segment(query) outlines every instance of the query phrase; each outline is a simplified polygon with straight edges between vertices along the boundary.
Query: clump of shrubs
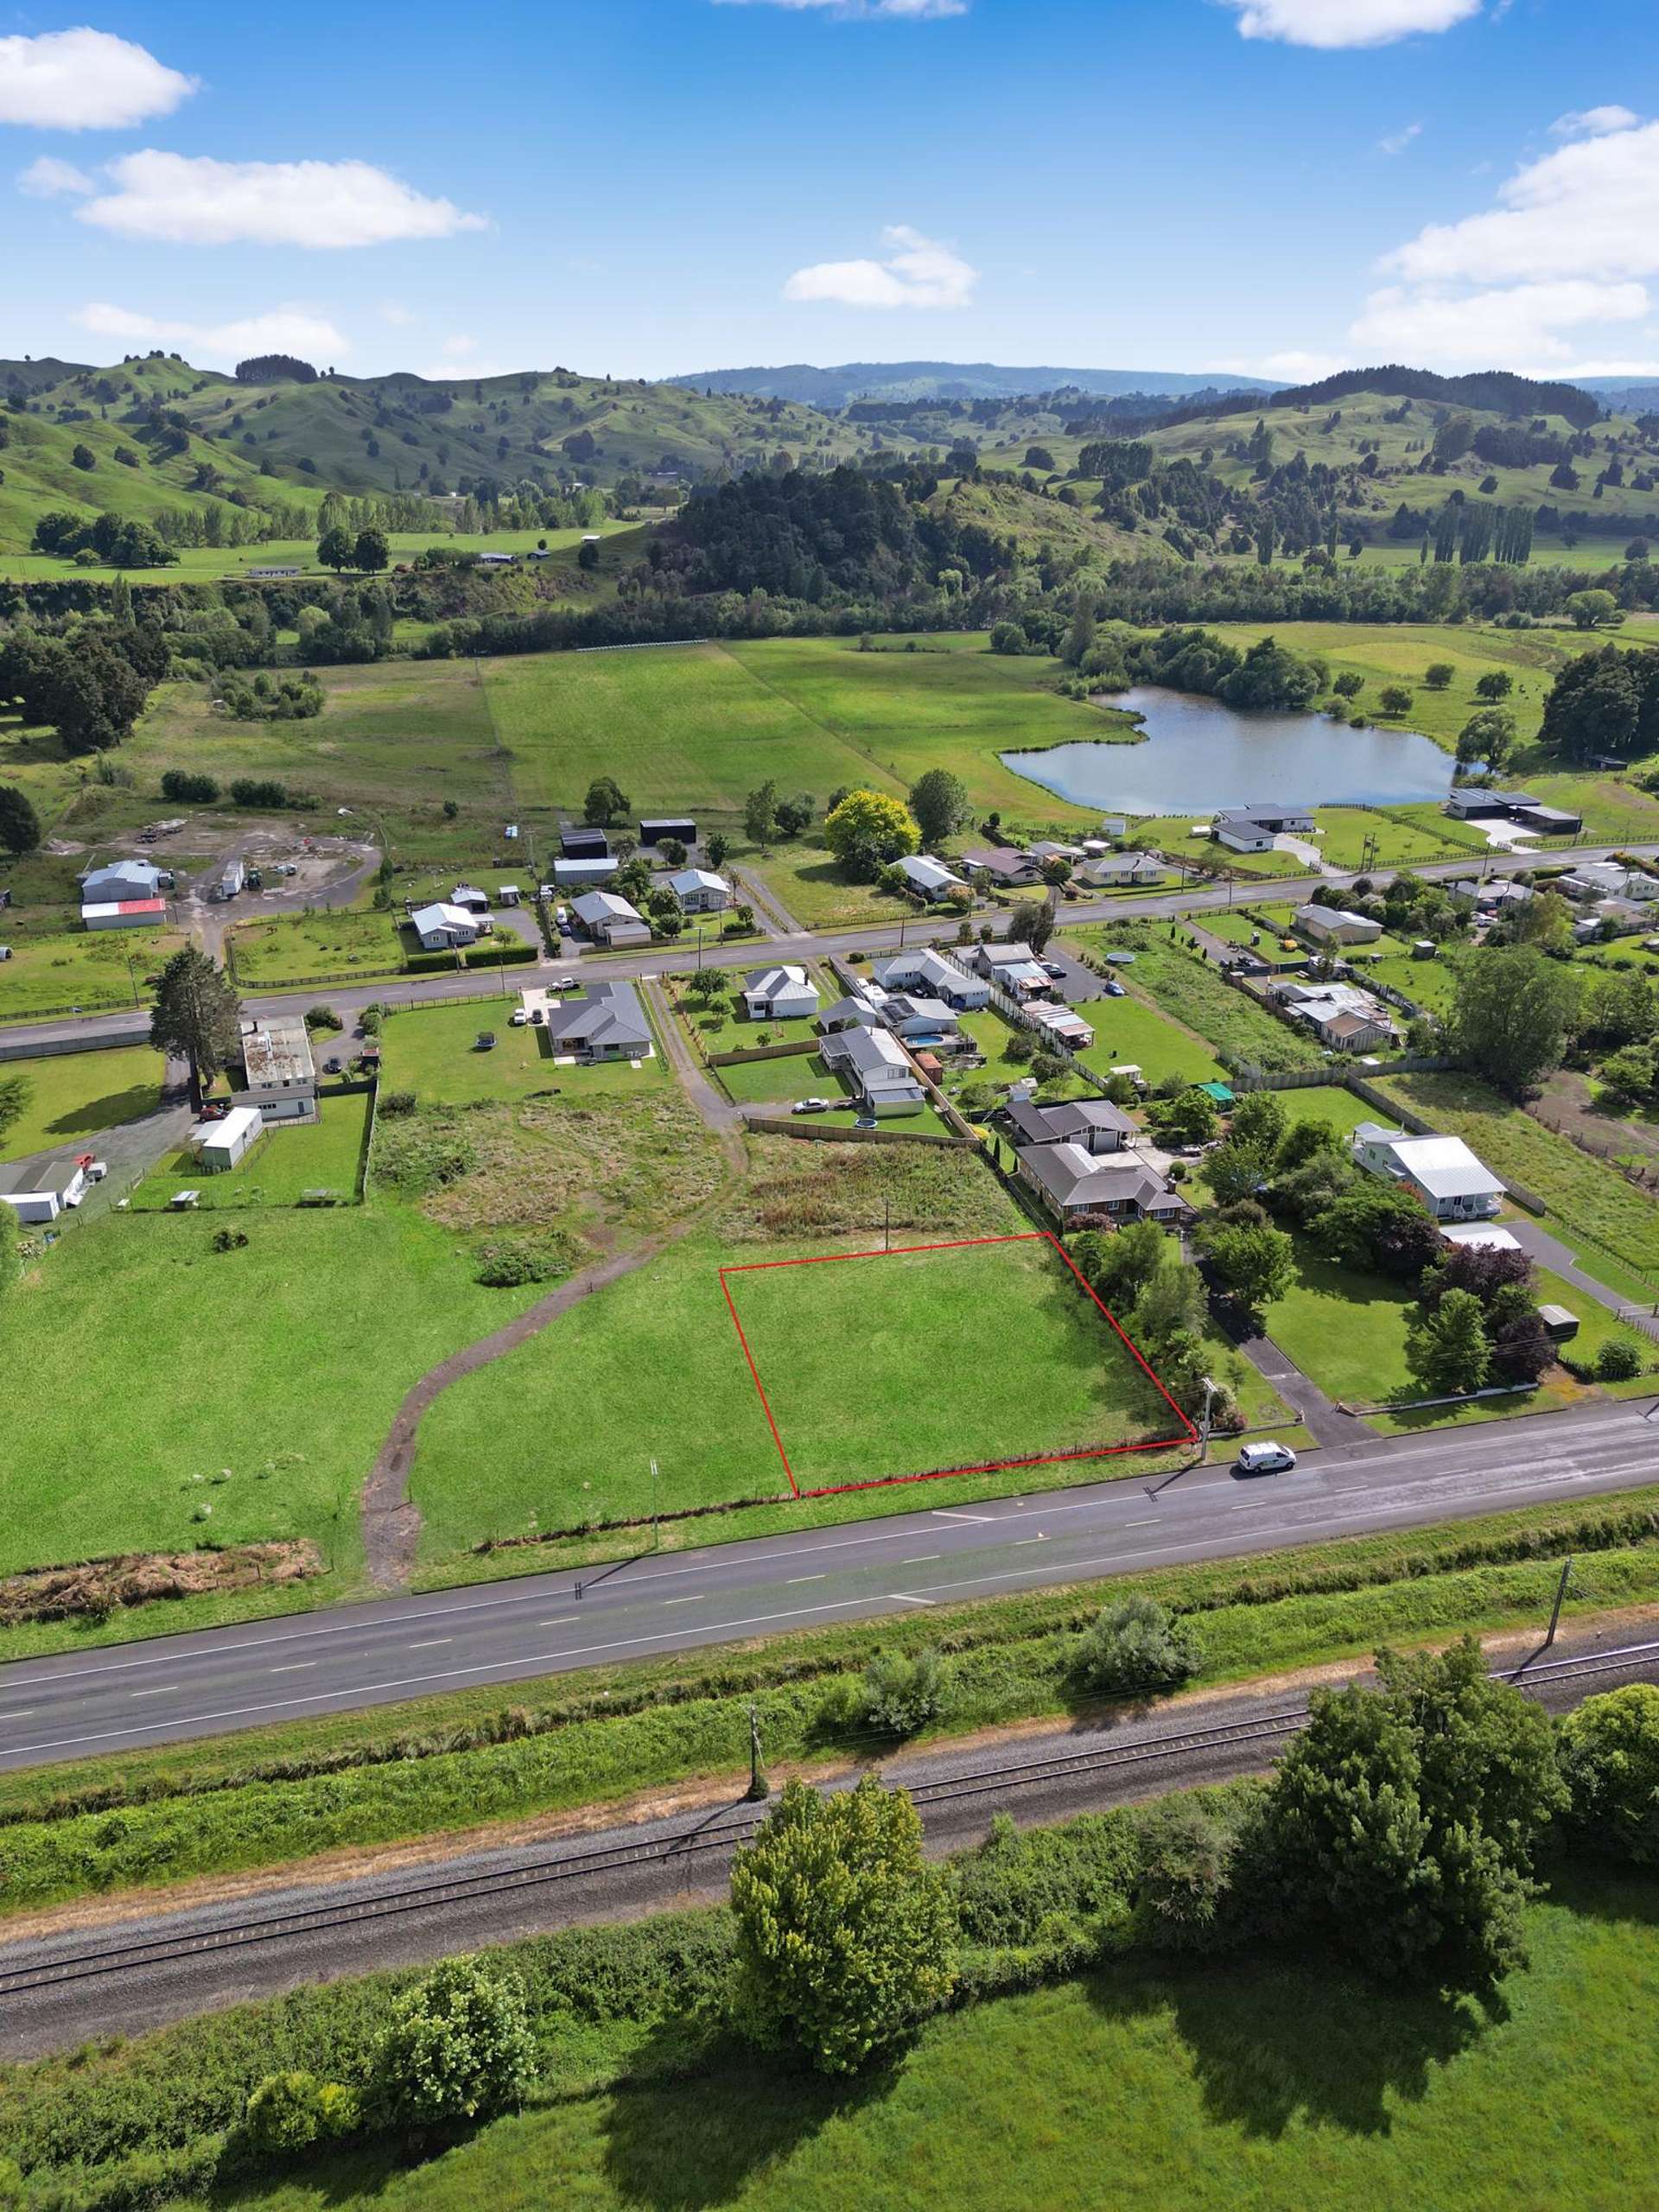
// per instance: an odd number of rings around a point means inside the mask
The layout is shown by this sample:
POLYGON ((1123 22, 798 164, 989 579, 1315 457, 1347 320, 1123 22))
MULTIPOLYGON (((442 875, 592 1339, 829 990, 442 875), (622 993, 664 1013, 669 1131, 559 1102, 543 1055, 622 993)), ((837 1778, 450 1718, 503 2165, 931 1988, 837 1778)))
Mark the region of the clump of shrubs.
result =
POLYGON ((382 1093, 378 1100, 377 1111, 379 1116, 395 1118, 407 1117, 415 1114, 417 1103, 416 1095, 413 1090, 399 1090, 382 1093))
POLYGON ((946 1686, 939 1654, 929 1647, 912 1653, 887 1649, 877 1654, 865 1669, 859 1689, 860 1717, 874 1732, 897 1738, 910 1737, 943 1713, 946 1704, 946 1686))
POLYGON ((307 2069, 296 2069, 266 2075, 249 2094, 243 2120, 243 2137, 249 2150, 265 2158, 290 2157, 322 2141, 340 2139, 357 2131, 362 2113, 358 2094, 343 2083, 322 2081, 307 2069))
POLYGON ((1605 1382, 1624 1381, 1634 1378, 1643 1372, 1643 1357, 1637 1346, 1627 1339, 1611 1338, 1603 1345, 1597 1357, 1595 1370, 1597 1379, 1605 1382))
POLYGON ((476 1281, 488 1287, 512 1287, 553 1279, 569 1271, 563 1257, 555 1249, 524 1238, 505 1236, 491 1240, 479 1248, 476 1281))
POLYGON ((1156 1600, 1137 1594, 1105 1608, 1078 1639, 1073 1655, 1072 1671, 1080 1686, 1093 1692, 1117 1695, 1175 1688, 1192 1678, 1199 1663, 1199 1652, 1189 1627, 1156 1600))
POLYGON ((249 1240, 246 1232, 238 1228, 222 1227, 214 1232, 210 1243, 210 1249, 217 1255, 248 1247, 249 1240))

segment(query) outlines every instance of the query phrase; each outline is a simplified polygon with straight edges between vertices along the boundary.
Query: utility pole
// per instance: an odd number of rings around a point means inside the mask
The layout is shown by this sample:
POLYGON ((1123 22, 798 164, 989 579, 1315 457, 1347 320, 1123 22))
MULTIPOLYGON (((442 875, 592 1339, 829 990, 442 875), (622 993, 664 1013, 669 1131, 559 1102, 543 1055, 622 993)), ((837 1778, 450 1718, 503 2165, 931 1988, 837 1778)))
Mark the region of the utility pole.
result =
POLYGON ((1205 1395, 1204 1407, 1199 1427, 1198 1464, 1202 1465, 1206 1461, 1211 1433, 1213 1400, 1219 1388, 1213 1379, 1206 1374, 1202 1379, 1205 1395))
POLYGON ((1564 1563, 1556 1592, 1544 1648, 1551 1647, 1555 1640, 1559 1621, 1573 1562, 1570 1556, 1564 1563))
POLYGON ((659 1484, 658 1462, 654 1457, 650 1461, 654 1540, 653 1548, 660 1551, 659 1484))
POLYGON ((764 1802, 770 1796, 769 1786, 762 1764, 761 1745, 757 1709, 751 1704, 748 1713, 750 1734, 751 1774, 747 1796, 750 1802, 764 1802))
POLYGON ((890 1199, 884 1198, 884 1251, 891 1253, 891 1242, 890 1199))

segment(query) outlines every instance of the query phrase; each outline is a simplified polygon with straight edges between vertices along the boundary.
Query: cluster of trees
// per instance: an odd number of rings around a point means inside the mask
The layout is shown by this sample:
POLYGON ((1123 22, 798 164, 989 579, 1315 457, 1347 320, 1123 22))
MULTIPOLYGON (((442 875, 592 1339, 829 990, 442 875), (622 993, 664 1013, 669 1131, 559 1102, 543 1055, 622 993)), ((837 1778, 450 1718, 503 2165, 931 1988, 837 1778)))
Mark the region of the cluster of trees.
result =
MULTIPOLYGON (((1203 1412, 1217 1350, 1207 1340, 1208 1309, 1204 1284, 1197 1272, 1185 1263, 1178 1243, 1154 1222, 1142 1220, 1109 1235, 1090 1230, 1081 1232, 1071 1244, 1071 1256, 1084 1279, 1145 1354, 1175 1402, 1192 1419, 1203 1412)), ((1213 1399, 1212 1420, 1221 1429, 1237 1425, 1238 1416, 1230 1394, 1223 1388, 1213 1399)))
POLYGON ((1546 702, 1541 735, 1542 742, 1573 760, 1588 760, 1600 755, 1629 758, 1659 748, 1659 651, 1625 651, 1611 645, 1572 660, 1557 673, 1546 702))
POLYGON ((74 558, 86 565, 103 564, 124 569, 141 569, 176 564, 178 555, 151 524, 109 512, 91 519, 69 511, 49 511, 37 520, 31 541, 32 549, 42 554, 74 558))
POLYGON ((887 867, 920 850, 921 833, 917 819, 906 802, 868 790, 860 789, 836 795, 823 823, 823 840, 850 880, 874 881, 887 867))
POLYGON ((365 526, 353 536, 343 526, 336 525, 324 530, 318 541, 317 554, 320 565, 332 569, 337 574, 349 568, 365 574, 380 573, 389 566, 390 554, 386 532, 377 525, 365 526))
POLYGON ((1122 668, 1128 682, 1154 683, 1220 698, 1224 703, 1243 709, 1305 710, 1315 704, 1329 683, 1329 671, 1322 660, 1301 658, 1268 636, 1243 652, 1205 629, 1170 627, 1153 638, 1128 643, 1122 650, 1122 668))
MULTIPOLYGON (((892 2053, 957 1986, 963 1941, 1007 1947, 1033 1941, 1033 1918, 1073 1933, 1071 1957, 1089 1956, 1084 1895, 1106 1925, 1153 1948, 1221 1955, 1249 1943, 1340 1958, 1379 1979, 1442 1993, 1485 1994, 1528 1961, 1523 1910, 1537 1893, 1535 1866, 1551 1834, 1571 1834, 1634 1866, 1659 1864, 1659 1692, 1641 1685, 1591 1700, 1559 1725, 1533 1700, 1489 1675, 1478 1643, 1468 1637, 1441 1653, 1376 1655, 1377 1687, 1314 1691, 1308 1720, 1269 1779, 1221 1800, 1172 1799, 1131 1816, 1122 1847, 1079 1870, 1074 1894, 1061 1872, 1071 1831, 1022 1840, 1003 1823, 980 1852, 948 1872, 928 1865, 913 1803, 867 1776, 855 1790, 822 1796, 793 1781, 753 1843, 740 1852, 731 1879, 737 1967, 729 2018, 760 2047, 796 2051, 829 2074, 852 2074, 892 2053), (1039 1874, 1036 1847, 1046 1842, 1048 1879, 1039 1874)), ((1173 1624, 1143 1599, 1139 1615, 1098 1624, 1103 1652, 1167 1658, 1173 1624)))
POLYGON ((318 678, 308 672, 297 677, 283 677, 259 671, 250 682, 227 679, 221 687, 226 709, 232 717, 243 721, 282 721, 315 718, 323 711, 324 695, 318 678))
POLYGON ((79 625, 56 633, 20 628, 0 639, 0 702, 28 725, 53 728, 65 753, 73 756, 107 751, 127 739, 155 684, 166 672, 169 654, 162 632, 148 625, 109 623, 79 625))

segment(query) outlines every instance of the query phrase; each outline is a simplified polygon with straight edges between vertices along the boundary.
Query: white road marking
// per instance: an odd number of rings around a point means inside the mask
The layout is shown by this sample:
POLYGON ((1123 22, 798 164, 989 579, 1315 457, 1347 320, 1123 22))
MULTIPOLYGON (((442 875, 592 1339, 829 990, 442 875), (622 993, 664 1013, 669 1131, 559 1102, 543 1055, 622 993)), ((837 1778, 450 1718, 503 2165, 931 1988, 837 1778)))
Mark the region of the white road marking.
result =
POLYGON ((907 1603, 931 1608, 936 1601, 929 1598, 900 1592, 888 1593, 893 1601, 907 1603))
POLYGON ((662 1601, 665 1606, 680 1605, 690 1602, 704 1602, 709 1593, 697 1592, 671 1599, 662 1601))
POLYGON ((938 1560, 944 1555, 938 1554, 928 1554, 926 1555, 918 1555, 904 1560, 899 1563, 906 1564, 931 1563, 938 1560))
POLYGON ((295 1671, 303 1671, 314 1669, 320 1663, 316 1659, 305 1662, 293 1662, 272 1668, 267 1671, 274 1675, 295 1671))
POLYGON ((1158 1525, 1158 1517, 1133 1521, 1125 1524, 1129 1528, 1141 1528, 1158 1525))
POLYGON ((933 1509, 934 1517, 943 1517, 976 1522, 988 1522, 997 1517, 988 1515, 970 1513, 958 1509, 933 1509))
POLYGON ((447 1645, 454 1641, 454 1637, 444 1637, 412 1643, 407 1648, 412 1650, 416 1650, 437 1648, 447 1645))
POLYGON ((1030 1545, 1039 1544, 1048 1541, 1046 1535, 1039 1534, 1030 1538, 1016 1541, 1014 1548, 1024 1548, 1030 1545))
POLYGON ((813 1582, 827 1579, 827 1572, 820 1572, 813 1574, 790 1578, 787 1586, 794 1586, 800 1584, 813 1582))
POLYGON ((169 1694, 178 1689, 179 1684, 161 1686, 135 1692, 129 1694, 135 1698, 142 1698, 169 1694))

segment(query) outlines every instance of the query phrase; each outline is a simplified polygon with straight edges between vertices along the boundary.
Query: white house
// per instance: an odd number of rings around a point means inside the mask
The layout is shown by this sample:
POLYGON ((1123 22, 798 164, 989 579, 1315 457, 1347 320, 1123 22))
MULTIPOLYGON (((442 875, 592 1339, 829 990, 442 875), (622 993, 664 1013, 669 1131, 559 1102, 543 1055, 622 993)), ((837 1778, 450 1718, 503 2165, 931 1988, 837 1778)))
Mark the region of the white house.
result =
POLYGON ((409 920, 423 950, 445 950, 473 944, 490 926, 489 923, 448 902, 437 902, 412 911, 409 920))
POLYGON ((257 1019, 244 1016, 241 1024, 241 1048, 244 1064, 244 1084, 232 1095, 234 1105, 256 1108, 264 1122, 309 1122, 318 1118, 317 1079, 308 1033, 302 1016, 270 1014, 257 1019))
POLYGON ((734 902, 731 885, 720 874, 696 868, 688 868, 668 875, 667 883, 686 913, 721 912, 734 902))
POLYGON ((1298 907, 1291 917, 1296 931, 1315 943, 1354 945, 1373 943, 1382 935, 1383 923, 1357 913, 1314 903, 1298 907))
POLYGON ((1089 861, 1079 872, 1083 881, 1098 888, 1148 886, 1166 880, 1169 871, 1155 856, 1141 851, 1103 854, 1089 861))
POLYGON ((957 1012, 978 1010, 990 1004, 991 985, 985 978, 969 975, 954 962, 929 946, 906 950, 872 963, 871 977, 883 990, 920 990, 927 995, 940 999, 957 1012))
POLYGON ((1573 899, 1610 899, 1646 904, 1659 897, 1659 882, 1641 869, 1611 861, 1598 861, 1582 864, 1572 873, 1560 879, 1555 887, 1573 899))
POLYGON ((574 899, 571 908, 572 916, 583 932, 594 942, 614 947, 648 945, 651 941, 650 925, 628 901, 612 893, 593 890, 574 899))
POLYGON ((263 1115, 257 1108, 236 1106, 219 1120, 199 1122, 191 1131, 187 1141, 203 1173, 222 1173, 236 1168, 265 1129, 263 1115))
POLYGON ((1368 1122, 1357 1127, 1351 1142, 1356 1163, 1375 1175, 1403 1185, 1438 1222, 1486 1220, 1496 1214, 1507 1187, 1459 1138, 1435 1135, 1411 1135, 1405 1131, 1368 1122))
POLYGON ((741 992, 749 1017, 754 1020, 781 1020, 814 1016, 818 1009, 819 993, 800 966, 775 966, 753 971, 743 979, 741 992))
POLYGON ((902 858, 896 863, 912 892, 931 902, 944 899, 955 893, 967 892, 970 887, 944 862, 933 855, 921 855, 902 858))

